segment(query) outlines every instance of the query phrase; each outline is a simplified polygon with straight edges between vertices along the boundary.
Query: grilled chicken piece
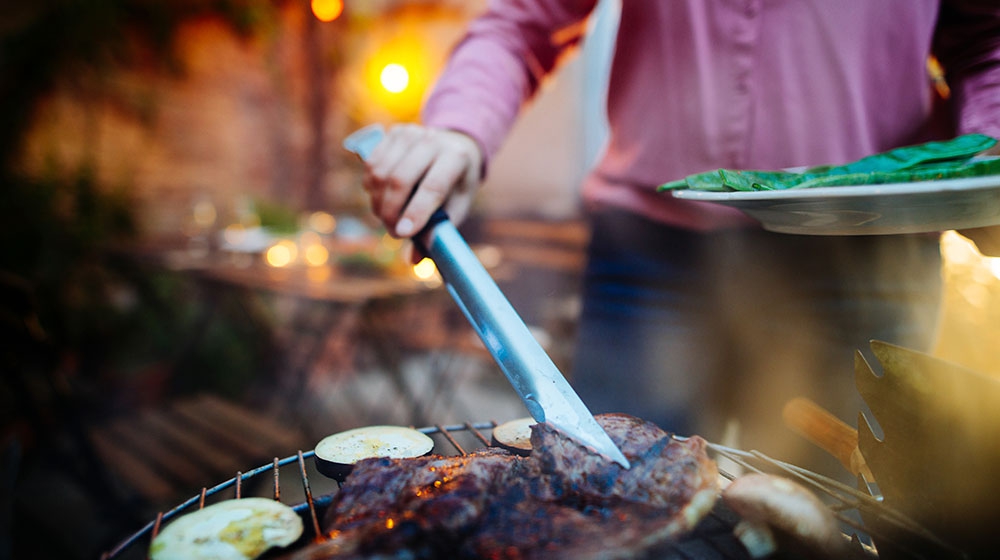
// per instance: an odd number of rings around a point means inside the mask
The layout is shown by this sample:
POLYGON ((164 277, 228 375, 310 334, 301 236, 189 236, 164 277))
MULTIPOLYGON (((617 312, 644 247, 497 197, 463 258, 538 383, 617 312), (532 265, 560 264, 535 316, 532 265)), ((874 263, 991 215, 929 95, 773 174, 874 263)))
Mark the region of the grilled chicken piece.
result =
POLYGON ((327 539, 292 556, 297 559, 388 558, 626 558, 644 557, 650 549, 693 528, 711 508, 717 495, 717 469, 705 452, 705 442, 696 436, 681 442, 653 425, 628 415, 599 415, 597 419, 633 465, 628 470, 584 448, 545 423, 533 427, 531 457, 523 458, 499 449, 486 449, 464 457, 425 457, 409 459, 372 459, 359 462, 331 504, 326 521, 327 539))

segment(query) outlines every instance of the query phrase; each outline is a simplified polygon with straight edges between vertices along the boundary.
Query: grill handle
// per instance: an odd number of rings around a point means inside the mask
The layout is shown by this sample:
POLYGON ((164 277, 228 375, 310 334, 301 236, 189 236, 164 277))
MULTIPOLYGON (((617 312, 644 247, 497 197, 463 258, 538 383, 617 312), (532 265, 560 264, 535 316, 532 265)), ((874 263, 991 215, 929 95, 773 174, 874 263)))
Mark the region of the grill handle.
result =
POLYGON ((858 432, 838 418, 809 399, 802 397, 798 397, 789 401, 782 410, 783 421, 792 429, 837 459, 853 476, 864 475, 869 482, 875 480, 858 447, 858 432))

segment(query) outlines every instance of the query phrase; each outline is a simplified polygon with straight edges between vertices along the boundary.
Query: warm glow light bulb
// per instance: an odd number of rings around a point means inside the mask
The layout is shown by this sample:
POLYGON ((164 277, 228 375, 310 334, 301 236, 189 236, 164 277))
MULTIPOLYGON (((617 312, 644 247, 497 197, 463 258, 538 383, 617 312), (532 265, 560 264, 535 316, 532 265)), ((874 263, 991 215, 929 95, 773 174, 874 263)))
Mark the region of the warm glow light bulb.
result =
POLYGON ((342 14, 344 7, 343 0, 311 0, 311 9, 316 18, 324 22, 329 22, 335 20, 342 14))
POLYGON ((380 74, 380 83, 384 89, 392 93, 399 93, 405 90, 409 83, 409 73, 405 67, 397 63, 390 63, 384 66, 380 74))

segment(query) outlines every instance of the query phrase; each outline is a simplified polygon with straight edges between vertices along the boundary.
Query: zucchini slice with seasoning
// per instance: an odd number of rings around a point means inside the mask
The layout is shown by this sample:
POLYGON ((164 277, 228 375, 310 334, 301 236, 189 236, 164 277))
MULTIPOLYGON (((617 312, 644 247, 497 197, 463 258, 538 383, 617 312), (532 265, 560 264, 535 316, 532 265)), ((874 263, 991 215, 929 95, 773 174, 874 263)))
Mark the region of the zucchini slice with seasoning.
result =
POLYGON ((522 456, 529 456, 532 450, 531 435, 531 427, 537 423, 533 418, 525 417, 500 424, 493 429, 491 440, 492 444, 522 456))
POLYGON ((184 515, 167 525, 152 541, 149 556, 151 560, 253 560, 274 547, 285 547, 297 541, 303 532, 303 525, 300 517, 292 508, 273 499, 249 497, 223 501, 184 515))
POLYGON ((380 457, 395 458, 406 458, 422 456, 430 453, 434 445, 433 439, 421 432, 412 428, 380 425, 357 428, 334 434, 323 439, 315 446, 315 461, 317 469, 323 474, 338 481, 342 482, 351 471, 354 464, 363 459, 380 457))

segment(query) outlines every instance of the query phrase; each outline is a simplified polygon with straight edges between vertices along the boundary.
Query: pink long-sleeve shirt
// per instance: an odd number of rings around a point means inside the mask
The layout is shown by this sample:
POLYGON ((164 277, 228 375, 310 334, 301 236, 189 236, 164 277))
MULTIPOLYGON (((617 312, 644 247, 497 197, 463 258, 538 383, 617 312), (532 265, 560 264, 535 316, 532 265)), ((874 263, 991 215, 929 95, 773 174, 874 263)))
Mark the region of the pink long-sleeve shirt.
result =
MULTIPOLYGON (((767 169, 845 162, 880 151, 941 136, 932 127, 932 89, 926 66, 929 53, 936 54, 946 69, 956 111, 956 132, 980 132, 1000 138, 1000 0, 622 0, 621 17, 608 87, 607 109, 610 128, 608 149, 584 183, 583 198, 590 207, 618 207, 679 227, 708 230, 752 224, 751 220, 735 210, 712 204, 679 200, 654 191, 659 184, 693 173, 721 167, 767 169)), ((471 24, 467 35, 457 47, 423 110, 423 123, 466 132, 480 143, 488 160, 499 149, 521 107, 574 41, 559 40, 590 14, 597 0, 491 0, 488 10, 471 24)))

